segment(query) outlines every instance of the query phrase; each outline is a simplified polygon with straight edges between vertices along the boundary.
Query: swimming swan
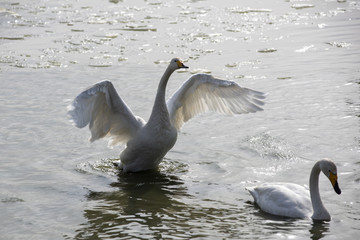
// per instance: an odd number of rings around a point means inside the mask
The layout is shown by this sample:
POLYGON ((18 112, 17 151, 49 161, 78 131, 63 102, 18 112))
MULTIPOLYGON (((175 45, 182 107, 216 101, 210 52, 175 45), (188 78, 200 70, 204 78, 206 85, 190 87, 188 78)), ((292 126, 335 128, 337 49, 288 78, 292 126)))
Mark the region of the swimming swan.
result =
POLYGON ((317 162, 312 169, 310 177, 310 198, 309 195, 309 191, 302 186, 291 183, 281 183, 264 185, 247 189, 253 197, 257 205, 264 211, 274 215, 284 216, 294 218, 305 218, 310 217, 315 220, 319 220, 330 221, 331 219, 330 215, 323 205, 320 197, 318 184, 320 171, 322 171, 329 179, 336 193, 341 195, 341 191, 338 185, 337 178, 337 169, 335 164, 329 159, 324 159, 317 162))
POLYGON ((82 128, 89 124, 89 128, 91 132, 91 142, 104 137, 110 138, 109 145, 113 145, 126 142, 126 148, 120 153, 120 167, 125 172, 136 172, 156 168, 164 156, 174 145, 177 139, 177 132, 183 124, 197 114, 208 111, 214 111, 227 114, 238 114, 254 112, 263 110, 260 106, 264 104, 261 100, 265 98, 263 93, 240 87, 236 82, 218 79, 206 74, 199 74, 191 76, 175 93, 166 103, 165 98, 165 89, 170 76, 176 69, 187 68, 179 59, 173 58, 170 63, 160 81, 151 115, 147 123, 142 118, 135 116, 118 94, 110 81, 101 81, 79 94, 68 107, 70 117, 76 127, 82 128))

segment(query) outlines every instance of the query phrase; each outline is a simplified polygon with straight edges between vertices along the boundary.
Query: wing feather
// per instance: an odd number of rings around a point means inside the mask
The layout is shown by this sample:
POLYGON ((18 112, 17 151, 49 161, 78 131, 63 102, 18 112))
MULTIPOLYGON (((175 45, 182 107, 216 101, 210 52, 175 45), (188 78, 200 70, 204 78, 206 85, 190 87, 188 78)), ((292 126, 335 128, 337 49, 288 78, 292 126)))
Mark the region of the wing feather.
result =
POLYGON ((172 123, 179 131, 183 124, 197 114, 209 111, 213 111, 229 115, 237 114, 251 113, 264 110, 260 106, 264 105, 263 99, 265 98, 264 93, 241 87, 233 81, 223 80, 215 78, 213 76, 206 74, 196 74, 189 78, 174 94, 168 101, 167 105, 172 123))
POLYGON ((116 91, 112 83, 106 80, 97 83, 81 93, 80 93, 68 107, 68 113, 75 126, 82 128, 88 125, 91 132, 91 136, 90 141, 94 141, 101 138, 106 137, 110 138, 109 145, 114 145, 120 143, 124 143, 134 136, 135 132, 142 126, 144 125, 144 120, 134 115, 128 106, 125 104, 116 91))

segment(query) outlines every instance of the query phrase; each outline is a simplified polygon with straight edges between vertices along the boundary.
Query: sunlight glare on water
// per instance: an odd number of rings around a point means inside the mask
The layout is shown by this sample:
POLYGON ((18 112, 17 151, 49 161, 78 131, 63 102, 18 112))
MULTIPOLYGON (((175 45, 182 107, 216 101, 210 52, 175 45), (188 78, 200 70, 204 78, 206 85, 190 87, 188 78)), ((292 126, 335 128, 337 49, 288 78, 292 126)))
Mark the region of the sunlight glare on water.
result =
POLYGON ((359 116, 360 52, 360 2, 343 0, 318 1, 284 0, 268 1, 186 1, 142 0, 78 1, 4 1, 0 3, 0 164, 0 211, 1 239, 152 239, 354 239, 359 234, 360 196, 359 192, 360 148, 359 116), (184 125, 172 150, 168 152, 157 171, 133 174, 120 173, 113 163, 119 160, 119 153, 124 147, 108 148, 105 140, 88 143, 90 133, 87 128, 78 129, 70 124, 65 108, 82 90, 103 79, 112 81, 119 94, 135 114, 147 119, 150 114, 158 82, 169 60, 174 57, 180 57, 191 68, 173 73, 167 88, 167 98, 193 73, 208 73, 226 79, 234 80, 242 86, 267 93, 265 111, 246 115, 230 116, 208 113, 197 116, 184 125), (332 217, 332 222, 314 222, 310 219, 293 220, 266 214, 253 204, 253 198, 244 188, 266 182, 291 182, 307 186, 310 172, 314 162, 324 157, 331 158, 337 163, 341 195, 336 195, 325 176, 320 176, 320 192, 324 203, 332 217))

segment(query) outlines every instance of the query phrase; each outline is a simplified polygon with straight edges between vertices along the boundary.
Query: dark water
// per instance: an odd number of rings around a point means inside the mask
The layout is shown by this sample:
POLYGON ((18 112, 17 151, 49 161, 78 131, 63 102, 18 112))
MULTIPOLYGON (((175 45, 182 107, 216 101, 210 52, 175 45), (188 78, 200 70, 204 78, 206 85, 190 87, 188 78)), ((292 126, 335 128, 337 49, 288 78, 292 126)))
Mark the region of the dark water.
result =
POLYGON ((176 1, 97 1, 0 1, 0 222, 1 230, 0 239, 273 239, 355 239, 359 233, 360 197, 359 191, 360 149, 359 99, 360 67, 360 1, 176 1), (74 97, 86 87, 102 79, 111 80, 122 97, 136 114, 145 118, 149 116, 157 85, 169 59, 176 56, 183 59, 191 69, 173 74, 168 87, 168 96, 193 73, 205 72, 236 81, 241 85, 267 93, 265 111, 254 114, 229 117, 210 113, 196 117, 184 126, 173 149, 167 154, 158 171, 135 174, 119 174, 111 162, 117 158, 121 148, 108 149, 106 141, 88 142, 89 130, 73 128, 66 115, 66 107, 74 97), (323 201, 332 216, 332 222, 314 222, 309 219, 297 220, 285 219, 264 214, 253 203, 245 188, 259 183, 281 181, 306 185, 314 162, 324 157, 332 158, 337 163, 342 194, 338 196, 324 177, 320 176, 320 189, 323 201))

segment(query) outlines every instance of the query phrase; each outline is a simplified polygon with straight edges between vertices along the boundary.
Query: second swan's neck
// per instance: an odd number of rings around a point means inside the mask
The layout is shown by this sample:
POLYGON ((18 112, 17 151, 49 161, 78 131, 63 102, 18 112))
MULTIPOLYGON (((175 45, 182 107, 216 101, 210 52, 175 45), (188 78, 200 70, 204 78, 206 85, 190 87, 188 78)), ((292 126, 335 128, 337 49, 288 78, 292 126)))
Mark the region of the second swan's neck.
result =
POLYGON ((169 115, 165 99, 166 86, 171 75, 175 70, 171 68, 170 69, 170 65, 165 71, 159 83, 157 92, 153 108, 148 123, 152 124, 154 120, 156 123, 163 122, 169 122, 169 115))
POLYGON ((312 218, 315 220, 329 220, 331 219, 330 215, 322 203, 319 191, 319 175, 321 171, 320 164, 320 162, 317 162, 312 169, 310 177, 310 183, 309 181, 310 191, 310 195, 313 208, 313 214, 312 218))

